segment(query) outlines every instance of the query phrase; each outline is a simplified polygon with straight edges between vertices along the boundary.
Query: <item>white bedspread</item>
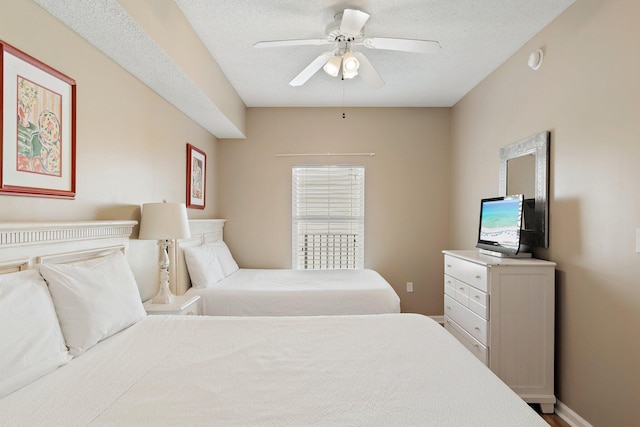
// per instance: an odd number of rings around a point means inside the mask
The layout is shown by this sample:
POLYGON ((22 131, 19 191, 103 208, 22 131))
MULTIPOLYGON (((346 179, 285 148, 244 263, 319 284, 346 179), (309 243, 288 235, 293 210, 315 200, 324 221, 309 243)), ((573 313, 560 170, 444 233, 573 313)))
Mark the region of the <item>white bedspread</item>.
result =
POLYGON ((378 273, 372 270, 319 270, 241 269, 213 286, 203 289, 190 288, 186 293, 201 296, 201 307, 205 315, 278 316, 305 315, 338 315, 400 313, 400 302, 399 297, 387 281, 378 273))
POLYGON ((60 369, 0 400, 0 424, 10 426, 413 426, 475 426, 506 427, 547 426, 539 416, 438 324, 426 317, 407 313, 370 316, 258 317, 150 316, 99 344, 60 369))

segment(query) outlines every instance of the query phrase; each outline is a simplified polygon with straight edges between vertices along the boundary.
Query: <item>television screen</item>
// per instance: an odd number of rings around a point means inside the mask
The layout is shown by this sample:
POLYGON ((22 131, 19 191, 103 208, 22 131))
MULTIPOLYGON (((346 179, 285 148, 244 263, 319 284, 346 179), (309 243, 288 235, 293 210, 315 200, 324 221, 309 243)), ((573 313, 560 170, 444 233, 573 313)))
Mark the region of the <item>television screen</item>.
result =
POLYGON ((476 246, 481 249, 512 255, 516 255, 519 251, 522 219, 523 201, 523 195, 514 195, 512 196, 498 197, 481 200, 479 231, 478 242, 476 246))

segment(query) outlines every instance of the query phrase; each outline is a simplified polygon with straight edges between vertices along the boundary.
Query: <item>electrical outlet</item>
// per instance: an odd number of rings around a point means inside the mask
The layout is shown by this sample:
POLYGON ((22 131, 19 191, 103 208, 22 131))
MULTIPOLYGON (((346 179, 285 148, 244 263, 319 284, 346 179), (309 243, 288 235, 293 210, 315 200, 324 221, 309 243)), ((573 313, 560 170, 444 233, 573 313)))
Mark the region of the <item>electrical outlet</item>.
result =
POLYGON ((407 282, 406 284, 406 288, 407 292, 411 293, 412 291, 413 293, 413 282, 407 282))

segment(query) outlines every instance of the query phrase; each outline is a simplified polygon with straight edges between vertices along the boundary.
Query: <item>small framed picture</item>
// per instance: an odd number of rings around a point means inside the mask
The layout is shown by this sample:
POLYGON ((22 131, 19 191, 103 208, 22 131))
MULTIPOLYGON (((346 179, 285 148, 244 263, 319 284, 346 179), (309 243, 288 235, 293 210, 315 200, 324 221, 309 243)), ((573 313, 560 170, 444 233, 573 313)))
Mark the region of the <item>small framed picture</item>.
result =
POLYGON ((206 191, 206 155, 204 152, 190 144, 187 144, 187 193, 186 208, 205 209, 206 191))
POLYGON ((0 130, 0 194, 74 199, 76 191, 76 150, 76 84, 74 80, 34 58, 0 40, 0 67, 2 71, 2 86, 0 90, 0 130))

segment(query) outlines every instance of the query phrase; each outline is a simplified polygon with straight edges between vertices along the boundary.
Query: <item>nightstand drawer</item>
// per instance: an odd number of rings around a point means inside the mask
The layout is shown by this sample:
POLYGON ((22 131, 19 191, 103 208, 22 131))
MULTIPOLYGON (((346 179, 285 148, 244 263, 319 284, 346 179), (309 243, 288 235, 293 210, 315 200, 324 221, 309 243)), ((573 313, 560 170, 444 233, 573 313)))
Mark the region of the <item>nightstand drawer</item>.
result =
POLYGON ((200 315, 200 296, 183 295, 181 296, 174 296, 172 302, 165 304, 153 304, 151 300, 148 301, 143 304, 148 315, 200 315))
POLYGON ((444 271, 446 275, 462 281, 483 291, 488 292, 487 279, 487 268, 481 265, 465 261, 464 260, 447 255, 445 255, 445 266, 444 271))
POLYGON ((488 345, 488 322, 458 302, 446 295, 444 296, 445 304, 445 314, 457 323, 473 337, 485 345, 488 345))
POLYGON ((200 315, 199 304, 198 302, 195 303, 190 305, 182 311, 181 315, 200 315))

